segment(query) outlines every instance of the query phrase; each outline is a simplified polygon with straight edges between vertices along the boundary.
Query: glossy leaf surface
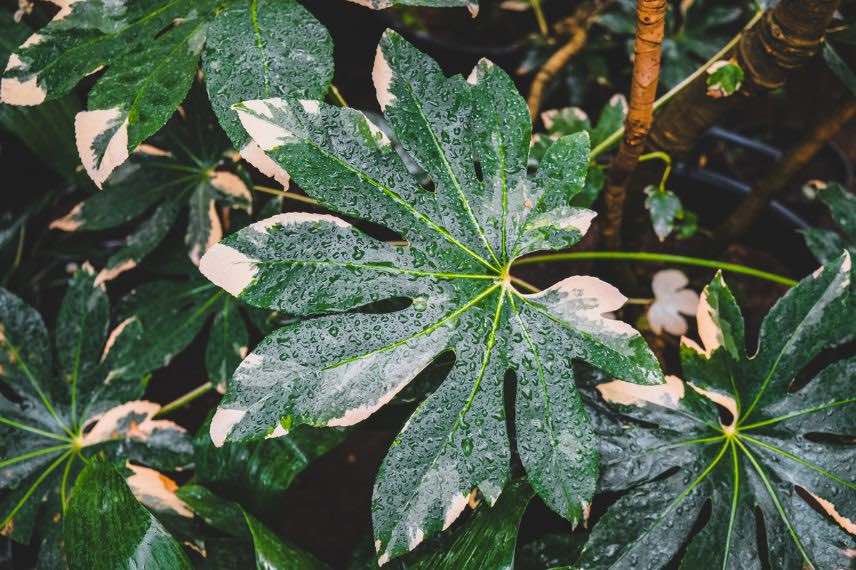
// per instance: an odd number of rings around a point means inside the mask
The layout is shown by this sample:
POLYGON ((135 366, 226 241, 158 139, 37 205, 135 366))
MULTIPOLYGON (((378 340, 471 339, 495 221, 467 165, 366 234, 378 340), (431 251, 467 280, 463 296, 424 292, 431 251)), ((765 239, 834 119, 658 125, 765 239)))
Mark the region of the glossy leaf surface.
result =
POLYGON ((109 304, 103 288, 95 285, 95 272, 86 264, 73 278, 61 305, 53 341, 38 313, 8 291, 0 289, 0 378, 15 400, 0 397, 0 514, 4 533, 21 542, 29 542, 38 512, 60 513, 85 459, 99 453, 116 460, 140 462, 161 469, 171 470, 187 466, 191 460, 192 449, 189 434, 171 421, 153 419, 160 408, 158 404, 139 400, 145 388, 147 374, 159 366, 154 355, 150 366, 137 360, 135 351, 139 344, 146 342, 147 334, 139 319, 126 319, 110 330, 109 304))
MULTIPOLYGON (((158 0, 132 3, 85 0, 64 3, 51 22, 21 43, 7 64, 0 89, 1 101, 12 105, 33 106, 64 95, 85 77, 105 67, 89 94, 87 108, 75 118, 76 143, 84 168, 100 188, 115 169, 124 163, 138 146, 163 127, 184 100, 196 76, 204 49, 206 73, 211 82, 208 87, 221 123, 229 136, 242 151, 247 140, 227 106, 247 98, 286 94, 319 97, 325 93, 332 74, 332 46, 325 28, 294 0, 158 0)), ((248 152, 246 157, 269 175, 278 175, 267 167, 271 164, 261 152, 248 152)))
POLYGON ((624 493, 595 525, 578 565, 584 568, 620 568, 661 567, 678 556, 681 568, 808 568, 841 568, 850 566, 856 511, 856 484, 852 475, 856 450, 850 437, 856 422, 856 401, 852 389, 856 373, 856 359, 851 357, 829 364, 803 386, 792 381, 822 349, 840 342, 842 331, 852 331, 853 288, 851 258, 845 253, 796 285, 771 310, 762 323, 757 354, 748 357, 741 311, 721 276, 717 276, 702 293, 698 314, 698 326, 703 346, 685 338, 680 349, 684 380, 668 376, 666 386, 643 387, 616 380, 598 384, 599 397, 593 403, 604 465, 601 488, 624 493), (701 519, 706 504, 710 505, 709 520, 701 519))
POLYGON ((148 568, 157 569, 192 569, 190 561, 181 546, 146 508, 139 503, 118 471, 110 463, 94 461, 80 473, 70 500, 64 526, 64 536, 70 570, 107 570, 148 568))
POLYGON ((245 102, 237 107, 244 127, 261 147, 296 179, 304 190, 332 210, 384 226, 402 235, 410 245, 398 246, 374 239, 346 221, 330 215, 291 213, 260 221, 228 237, 206 253, 200 268, 207 277, 246 303, 302 316, 332 314, 304 320, 270 334, 239 366, 210 427, 214 443, 281 435, 298 425, 347 426, 363 420, 389 401, 433 360, 452 351, 456 360, 447 378, 414 413, 393 444, 378 474, 373 503, 374 528, 381 562, 401 554, 451 524, 464 509, 470 491, 477 486, 490 505, 496 501, 510 477, 510 454, 503 399, 503 379, 510 368, 518 375, 517 418, 518 446, 532 486, 552 508, 574 523, 580 522, 593 493, 597 474, 597 454, 585 411, 574 387, 570 359, 582 360, 637 382, 653 384, 661 380, 658 365, 639 334, 628 325, 602 316, 625 301, 613 287, 593 277, 572 276, 536 295, 521 295, 508 280, 510 261, 529 252, 573 246, 583 235, 595 213, 569 205, 583 187, 588 159, 588 136, 584 133, 562 138, 551 146, 534 178, 526 172, 531 126, 525 104, 506 73, 483 59, 466 81, 458 76, 447 78, 434 62, 389 30, 380 41, 373 74, 379 101, 403 148, 431 178, 435 191, 427 192, 409 172, 387 138, 360 112, 308 101, 277 99, 245 102), (407 307, 391 312, 360 312, 363 305, 391 298, 408 298, 407 307))

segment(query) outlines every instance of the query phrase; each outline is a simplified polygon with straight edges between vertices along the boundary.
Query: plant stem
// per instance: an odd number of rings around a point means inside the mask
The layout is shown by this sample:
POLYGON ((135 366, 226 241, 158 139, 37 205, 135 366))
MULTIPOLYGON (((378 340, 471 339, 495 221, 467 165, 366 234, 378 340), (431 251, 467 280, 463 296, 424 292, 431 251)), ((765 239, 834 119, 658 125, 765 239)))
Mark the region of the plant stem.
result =
POLYGON ((164 405, 155 413, 153 417, 160 417, 168 414, 176 409, 180 408, 190 403, 213 389, 213 385, 209 382, 205 382, 204 384, 200 385, 174 400, 164 405))
POLYGON ((666 0, 637 0, 633 69, 628 111, 625 121, 624 135, 618 152, 610 163, 606 187, 604 193, 606 212, 603 236, 608 247, 617 248, 621 246, 623 217, 628 184, 637 167, 639 158, 642 153, 646 138, 653 121, 653 115, 660 70, 662 44, 664 39, 667 4, 666 0))
POLYGON ((817 123, 802 141, 790 148, 764 178, 754 185, 749 193, 734 211, 714 232, 713 240, 720 248, 743 236, 762 214, 771 200, 787 187, 788 183, 804 170, 809 163, 826 144, 833 137, 856 115, 856 100, 849 99, 817 123))
POLYGON ((819 49, 826 29, 839 5, 839 0, 779 0, 763 13, 754 15, 754 25, 745 27, 731 49, 720 53, 718 59, 732 58, 744 71, 744 78, 739 93, 729 97, 713 98, 707 94, 706 78, 701 74, 691 79, 663 112, 659 113, 650 133, 647 145, 649 149, 664 150, 675 156, 687 153, 695 146, 700 135, 726 115, 749 102, 784 86, 794 70, 810 62, 819 49))
POLYGON ((330 83, 330 93, 333 97, 337 104, 342 107, 347 107, 349 106, 339 90, 335 85, 336 84, 330 83))
MULTIPOLYGON (((738 42, 745 32, 757 23, 763 14, 763 11, 758 11, 753 16, 741 30, 727 44, 696 70, 655 101, 653 107, 654 112, 658 110, 673 97, 706 71, 708 67, 726 55, 738 42)), ((624 126, 611 133, 611 134, 592 149, 588 158, 592 160, 616 144, 621 138, 624 132, 624 126)))
POLYGON ((539 288, 524 280, 509 274, 509 278, 511 282, 522 287, 532 293, 537 293, 541 291, 539 288))
POLYGON ((604 251, 589 251, 585 252, 576 252, 558 253, 539 255, 523 258, 515 262, 514 265, 523 265, 536 263, 561 261, 599 260, 622 261, 633 261, 659 263, 670 263, 705 267, 733 272, 751 276, 791 287, 796 285, 797 281, 781 275, 738 264, 702 258, 668 254, 662 254, 645 252, 604 251))
POLYGON ((549 29, 543 12, 541 0, 531 0, 531 3, 533 10, 538 26, 540 32, 545 38, 549 36, 549 29))
POLYGON ((320 203, 313 198, 292 192, 285 191, 269 187, 258 185, 254 185, 253 190, 269 194, 312 205, 317 205, 320 203))
POLYGON ((594 15, 600 6, 586 2, 579 5, 574 12, 567 20, 567 27, 570 32, 570 36, 567 42, 549 57, 534 76, 527 99, 527 103, 532 121, 536 121, 543 99, 545 90, 554 78, 574 55, 580 52, 587 40, 588 28, 594 15))
POLYGON ((665 164, 664 172, 663 172, 659 186, 659 192, 665 192, 665 185, 672 168, 672 163, 671 158, 667 153, 660 151, 650 152, 639 157, 639 162, 643 162, 656 159, 662 160, 665 164))

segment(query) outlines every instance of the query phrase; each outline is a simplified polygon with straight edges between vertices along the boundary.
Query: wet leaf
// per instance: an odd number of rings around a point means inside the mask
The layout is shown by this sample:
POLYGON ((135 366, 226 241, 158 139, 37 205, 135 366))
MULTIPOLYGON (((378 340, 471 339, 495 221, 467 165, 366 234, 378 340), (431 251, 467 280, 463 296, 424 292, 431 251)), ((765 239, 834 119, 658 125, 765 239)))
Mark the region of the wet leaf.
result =
POLYGON ((681 217, 682 211, 682 205, 680 200, 673 192, 666 190, 662 190, 654 186, 649 186, 645 188, 645 194, 648 196, 645 201, 645 207, 649 212, 655 234, 662 243, 672 232, 675 228, 676 220, 681 217))
POLYGON ((139 400, 145 388, 148 373, 160 366, 156 363, 148 364, 137 359, 137 346, 146 342, 148 333, 138 319, 130 318, 122 321, 110 330, 110 312, 105 290, 95 284, 96 277, 87 263, 74 276, 62 302, 52 344, 41 317, 20 299, 0 288, 0 378, 13 397, 0 396, 0 506, 0 525, 12 539, 29 543, 37 515, 50 519, 61 512, 83 463, 96 454, 103 454, 116 461, 132 461, 171 471, 186 466, 191 462, 192 449, 189 435, 172 421, 153 419, 160 408, 158 404, 139 400))
POLYGON ((585 568, 659 567, 679 556, 680 568, 762 568, 842 568, 850 566, 856 511, 856 484, 853 479, 856 451, 852 438, 856 408, 852 387, 856 374, 856 360, 852 357, 829 364, 805 385, 795 386, 793 380, 823 349, 837 344, 852 326, 853 292, 851 258, 845 253, 796 285, 771 310, 762 323, 758 350, 751 358, 747 353, 743 320, 735 300, 720 274, 704 289, 698 311, 698 328, 702 346, 689 339, 682 339, 681 358, 684 380, 669 376, 666 386, 646 387, 615 380, 597 385, 598 397, 591 402, 601 446, 603 469, 601 489, 622 494, 595 526, 578 565, 585 568), (709 518, 701 519, 706 504, 710 505, 709 518))
MULTIPOLYGON (((622 127, 627 113, 627 101, 623 95, 615 94, 603 108, 596 124, 592 126, 587 115, 578 107, 570 107, 544 111, 541 115, 542 121, 547 131, 546 133, 536 133, 533 137, 529 158, 529 167, 537 167, 550 145, 563 136, 586 131, 590 137, 590 143, 593 148, 601 143, 611 134, 622 127)), ((590 207, 598 197, 605 184, 604 168, 595 162, 589 166, 583 190, 572 199, 571 204, 575 206, 590 207)))
POLYGON ((582 522, 597 478, 597 456, 586 413, 574 388, 571 359, 579 359, 641 383, 660 383, 659 367, 640 335, 627 324, 603 317, 626 300, 615 288, 593 277, 572 276, 536 295, 524 295, 513 289, 507 276, 511 260, 530 252, 570 247, 583 236, 594 214, 569 203, 583 188, 589 151, 586 133, 563 137, 549 148, 534 178, 526 172, 531 125, 526 106, 506 74, 488 61, 480 62, 467 81, 458 76, 447 78, 435 63, 389 30, 381 40, 373 74, 379 101, 402 146, 430 177, 435 192, 425 191, 407 169, 387 138, 358 111, 305 100, 270 99, 237 105, 244 126, 257 144, 293 176, 303 189, 331 210, 388 227, 408 240, 408 247, 381 242, 334 215, 286 213, 250 225, 209 250, 199 267, 208 278, 248 304, 311 317, 280 329, 265 339, 239 366, 210 426, 214 443, 282 435, 299 425, 348 426, 364 420, 389 401, 435 359, 454 352, 455 361, 447 378, 416 410, 390 449, 376 481, 373 508, 374 530, 381 562, 401 554, 450 525, 465 508, 470 491, 477 487, 490 505, 495 502, 510 478, 510 454, 503 399, 503 380, 509 368, 518 376, 517 432, 520 455, 533 487, 549 506, 574 523, 582 522), (381 312, 359 311, 364 305, 393 298, 409 300, 405 307, 381 312))
POLYGON ((234 146, 241 152, 242 157, 265 174, 274 178, 284 186, 288 186, 288 175, 254 144, 244 130, 231 106, 246 100, 287 96, 321 100, 327 92, 333 73, 333 45, 329 33, 310 13, 294 0, 258 0, 251 2, 232 2, 215 18, 209 27, 203 62, 207 90, 218 120, 234 146))
MULTIPOLYGON (((50 23, 23 41, 9 60, 0 87, 2 102, 12 105, 33 106, 63 96, 85 77, 106 67, 90 91, 86 110, 77 114, 75 121, 76 140, 82 163, 91 178, 100 188, 115 169, 123 164, 137 147, 164 126, 184 100, 194 80, 207 42, 205 71, 213 83, 208 88, 225 129, 237 145, 245 137, 225 110, 230 104, 243 99, 289 93, 320 98, 326 90, 332 71, 332 52, 329 36, 321 25, 294 0, 263 1, 225 0, 158 0, 126 6, 99 0, 84 0, 65 3, 50 23)), ((270 176, 264 157, 249 153, 247 158, 270 176)))
POLYGON ((813 254, 821 263, 825 263, 839 256, 843 250, 849 251, 851 255, 856 254, 856 198, 840 184, 833 182, 828 183, 820 183, 817 192, 817 196, 827 207, 839 231, 814 228, 802 231, 807 246, 813 254))
POLYGON ((228 141, 210 120, 204 95, 195 92, 187 116, 176 115, 167 127, 153 137, 107 179, 104 189, 74 206, 68 213, 51 224, 52 228, 64 231, 96 231, 123 226, 130 226, 124 245, 111 255, 98 277, 98 282, 106 282, 135 267, 162 243, 178 220, 183 209, 187 208, 188 215, 185 242, 189 258, 196 264, 208 247, 222 238, 223 232, 219 209, 229 207, 248 211, 252 209, 251 181, 231 155, 228 141))
POLYGON ((191 569, 191 564, 181 546, 151 513, 137 501, 122 476, 111 464, 93 460, 81 473, 75 485, 64 524, 64 533, 68 564, 71 570, 105 570, 149 568, 191 569))
POLYGON ((730 97, 740 89, 744 76, 743 70, 736 61, 729 61, 721 60, 713 63, 706 71, 707 75, 706 81, 707 89, 707 95, 714 98, 730 97))
MULTIPOLYGON (((68 180, 74 179, 76 168, 80 163, 74 143, 74 116, 80 109, 80 103, 75 95, 70 94, 55 101, 49 102, 35 108, 13 106, 0 103, 0 128, 14 135, 35 155, 43 161, 58 174, 68 180)), ((0 66, 4 69, 13 50, 30 35, 31 31, 25 24, 14 21, 12 14, 4 10, 0 14, 0 66)))

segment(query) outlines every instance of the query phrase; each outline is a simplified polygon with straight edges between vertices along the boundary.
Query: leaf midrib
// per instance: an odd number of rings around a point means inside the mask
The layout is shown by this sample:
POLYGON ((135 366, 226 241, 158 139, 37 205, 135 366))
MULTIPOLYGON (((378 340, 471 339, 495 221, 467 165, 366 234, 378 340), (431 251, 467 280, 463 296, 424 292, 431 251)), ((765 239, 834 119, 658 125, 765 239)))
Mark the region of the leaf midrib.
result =
POLYGON ((483 229, 476 219, 459 181, 453 170, 430 123, 425 115, 421 104, 410 81, 405 80, 403 84, 409 91, 415 106, 431 138, 433 144, 454 187, 462 206, 480 239, 495 263, 500 266, 500 262, 487 239, 483 229))
POLYGON ((273 265, 284 264, 317 265, 340 267, 350 269, 364 269, 386 273, 433 277, 443 279, 452 279, 495 280, 497 275, 461 273, 436 272, 390 266, 371 263, 362 263, 340 262, 329 260, 291 259, 277 259, 275 260, 264 260, 247 262, 256 265, 273 265))
MULTIPOLYGON (((300 139, 302 143, 311 147, 318 153, 327 157, 340 165, 383 193, 399 205, 403 207, 415 217, 429 228, 491 270, 498 272, 498 268, 492 265, 488 261, 461 242, 442 226, 437 223, 426 214, 418 209, 401 197, 398 193, 365 172, 356 168, 338 156, 328 151, 315 142, 308 139, 300 139)), ((307 192, 311 193, 307 188, 307 192)))

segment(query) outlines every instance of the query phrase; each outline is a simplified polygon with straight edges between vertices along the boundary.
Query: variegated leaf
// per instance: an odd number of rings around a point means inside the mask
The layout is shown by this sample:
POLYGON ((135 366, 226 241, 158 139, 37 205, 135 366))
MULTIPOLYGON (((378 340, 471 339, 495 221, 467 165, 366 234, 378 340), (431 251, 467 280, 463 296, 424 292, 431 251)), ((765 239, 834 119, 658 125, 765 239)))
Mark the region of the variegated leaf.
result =
POLYGON ((286 172, 266 155, 247 135, 231 105, 252 99, 287 96, 321 100, 327 91, 333 74, 332 41, 326 29, 306 10, 294 0, 260 0, 251 2, 235 2, 225 8, 210 25, 203 60, 207 88, 215 113, 224 130, 243 158, 287 188, 289 178, 286 172))
POLYGON ((205 72, 211 82, 208 88, 220 121, 243 155, 265 173, 287 183, 287 176, 256 147, 244 148, 249 141, 228 109, 230 104, 250 98, 287 94, 321 98, 332 75, 332 48, 327 30, 294 0, 280 0, 276 2, 233 0, 155 0, 127 5, 99 0, 66 1, 49 24, 27 38, 10 57, 0 85, 0 100, 11 105, 37 105, 69 92, 81 79, 106 67, 89 94, 87 110, 78 113, 75 122, 76 141, 82 164, 99 189, 114 170, 125 162, 133 151, 165 124, 186 97, 197 73, 201 54, 205 50, 205 72))
POLYGON ((851 437, 856 423, 856 400, 853 396, 856 360, 852 357, 829 364, 805 385, 795 386, 793 380, 821 349, 835 344, 852 329, 852 269, 849 254, 842 255, 799 283, 778 302, 763 321, 757 353, 748 357, 739 307, 719 274, 703 292, 698 310, 698 327, 703 347, 686 338, 680 347, 684 381, 672 376, 665 387, 646 387, 615 380, 597 385, 599 397, 590 401, 600 439, 604 468, 602 489, 622 494, 595 526, 578 564, 583 568, 659 567, 672 560, 684 568, 762 568, 765 561, 772 568, 844 568, 850 565, 856 540, 856 485, 853 474, 856 450, 851 437), (710 505, 710 515, 701 519, 706 504, 710 505))
POLYGON ((106 294, 90 265, 85 263, 73 278, 61 305, 53 341, 58 362, 53 363, 47 330, 38 314, 18 298, 0 288, 0 379, 14 395, 14 401, 0 395, 0 526, 13 540, 28 543, 38 512, 62 512, 83 463, 100 454, 123 462, 129 460, 158 468, 171 470, 188 466, 193 450, 188 434, 173 422, 153 419, 160 405, 139 400, 145 388, 147 374, 159 366, 157 358, 150 367, 138 360, 138 348, 149 340, 139 319, 127 318, 109 331, 110 313, 106 294))
POLYGON ((188 208, 185 242, 189 257, 195 265, 208 247, 223 237, 220 208, 231 208, 252 211, 251 179, 229 156, 229 144, 212 120, 203 94, 194 89, 186 116, 175 116, 166 127, 134 152, 128 162, 119 167, 107 181, 103 190, 78 203, 64 216, 52 222, 51 227, 63 231, 94 231, 134 224, 130 229, 123 246, 110 257, 98 277, 99 283, 105 283, 134 268, 162 243, 181 216, 182 208, 188 208))
POLYGON ((589 139, 585 133, 562 138, 549 149, 536 176, 526 174, 531 127, 525 103, 506 74, 487 60, 479 63, 468 78, 446 77, 435 63, 389 30, 381 39, 372 73, 379 101, 400 145, 431 178, 435 191, 427 192, 408 170, 386 136, 360 112, 305 100, 274 99, 249 101, 237 106, 241 121, 256 143, 296 179, 303 189, 330 209, 391 228, 407 239, 407 247, 378 241, 339 217, 291 212, 261 221, 224 239, 204 255, 200 268, 209 279, 247 303, 302 316, 321 315, 283 328, 266 337, 238 368, 210 426, 214 443, 282 435, 298 425, 347 426, 364 420, 389 401, 431 362, 452 352, 456 358, 447 378, 416 410, 391 447, 378 475, 373 500, 374 529, 381 562, 394 558, 450 525, 465 508, 469 493, 476 487, 492 505, 510 478, 510 455, 502 383, 509 368, 518 374, 517 435, 523 462, 535 490, 561 515, 576 523, 583 521, 597 478, 597 455, 586 413, 574 388, 571 360, 579 359, 641 383, 661 382, 659 367, 639 334, 627 324, 604 317, 626 300, 613 287, 593 277, 572 276, 536 295, 523 295, 510 284, 509 270, 512 260, 534 250, 568 248, 583 236, 594 214, 569 204, 585 183, 589 139), (358 311, 363 305, 393 298, 408 298, 408 306, 390 312, 358 311))
MULTIPOLYGON (((94 460, 82 472, 75 485, 64 525, 64 539, 69 567, 73 570, 106 570, 144 568, 167 568, 179 570, 189 570, 193 566, 180 544, 147 509, 140 504, 123 478, 111 464, 94 460)), ((140 475, 135 472, 131 480, 140 475)))

